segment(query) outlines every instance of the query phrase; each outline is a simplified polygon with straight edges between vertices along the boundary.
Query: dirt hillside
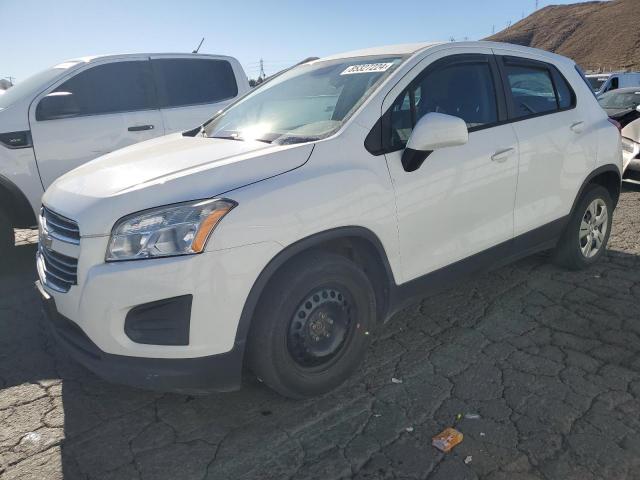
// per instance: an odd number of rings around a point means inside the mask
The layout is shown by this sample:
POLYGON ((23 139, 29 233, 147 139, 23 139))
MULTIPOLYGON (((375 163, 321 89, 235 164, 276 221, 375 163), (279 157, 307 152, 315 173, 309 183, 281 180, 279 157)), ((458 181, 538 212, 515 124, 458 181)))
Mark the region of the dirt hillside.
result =
POLYGON ((640 0, 613 0, 609 1, 597 1, 558 6, 546 6, 510 27, 488 38, 490 40, 513 43, 543 49, 571 57, 585 69, 594 70, 640 70, 640 0))

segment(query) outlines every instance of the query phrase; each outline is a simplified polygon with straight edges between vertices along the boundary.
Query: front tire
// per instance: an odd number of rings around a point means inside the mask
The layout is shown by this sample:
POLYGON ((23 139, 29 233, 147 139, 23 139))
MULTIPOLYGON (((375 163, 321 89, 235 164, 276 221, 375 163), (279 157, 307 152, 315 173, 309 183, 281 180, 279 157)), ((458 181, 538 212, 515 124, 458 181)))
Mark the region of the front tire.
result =
POLYGON ((356 264, 341 256, 322 252, 309 252, 292 261, 276 274, 264 291, 255 314, 248 340, 248 359, 251 370, 270 387, 284 396, 299 399, 323 394, 335 388, 347 379, 363 361, 375 321, 375 295, 369 279, 356 264))
POLYGON ((599 185, 592 184, 588 187, 579 202, 571 218, 563 235, 556 248, 555 259, 557 263, 572 270, 578 270, 586 268, 596 262, 604 254, 611 230, 613 209, 613 202, 607 189, 599 185))
POLYGON ((0 254, 4 254, 10 251, 15 245, 15 239, 13 227, 12 223, 8 215, 4 211, 0 210, 0 254))

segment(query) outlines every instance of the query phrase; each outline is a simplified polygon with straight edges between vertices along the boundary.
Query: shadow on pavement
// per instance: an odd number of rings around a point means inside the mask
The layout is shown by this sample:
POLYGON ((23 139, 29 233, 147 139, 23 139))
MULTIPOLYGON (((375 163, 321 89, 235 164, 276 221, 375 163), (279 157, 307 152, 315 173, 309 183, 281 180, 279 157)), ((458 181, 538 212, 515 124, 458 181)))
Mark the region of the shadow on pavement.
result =
MULTIPOLYGON (((540 255, 488 274, 398 314, 394 320, 380 329, 363 371, 331 395, 302 402, 284 400, 248 376, 241 392, 199 397, 152 393, 105 383, 58 351, 41 316, 37 294, 33 287, 35 246, 18 247, 14 256, 3 263, 0 276, 0 475, 4 478, 178 479, 303 478, 386 478, 418 475, 433 478, 626 478, 640 467, 640 256, 613 250, 602 262, 585 272, 566 272, 548 264, 540 255), (466 438, 451 454, 443 455, 431 447, 431 436, 453 423, 457 413, 479 413, 480 420, 463 420, 457 425, 466 438)), ((640 191, 640 186, 625 186, 626 191, 640 191)))

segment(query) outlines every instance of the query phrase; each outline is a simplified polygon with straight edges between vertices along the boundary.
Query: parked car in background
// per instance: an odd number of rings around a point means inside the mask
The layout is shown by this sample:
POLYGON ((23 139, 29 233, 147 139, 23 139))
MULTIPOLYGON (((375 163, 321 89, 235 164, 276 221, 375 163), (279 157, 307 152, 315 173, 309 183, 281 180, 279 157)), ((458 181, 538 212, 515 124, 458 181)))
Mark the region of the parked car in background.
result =
POLYGON ((620 89, 608 92, 600 96, 597 100, 610 117, 619 123, 621 130, 622 138, 623 160, 624 178, 634 180, 640 181, 640 87, 620 89))
POLYGON ((35 226, 42 193, 60 175, 99 156, 132 144, 199 125, 218 111, 249 90, 247 78, 239 62, 231 57, 200 54, 128 54, 88 57, 66 61, 33 76, 17 84, 0 97, 0 250, 13 244, 13 227, 35 226))
POLYGON ((586 75, 594 93, 598 96, 604 93, 621 88, 640 86, 640 73, 634 72, 619 72, 617 73, 590 74, 586 75))
POLYGON ((558 262, 574 270, 590 266, 604 254, 620 189, 621 158, 619 133, 598 103, 572 60, 539 50, 489 41, 387 46, 337 55, 299 65, 259 87, 198 128, 127 147, 78 168, 56 180, 44 194, 37 265, 40 289, 56 338, 77 360, 109 380, 159 390, 196 391, 239 389, 243 363, 276 392, 296 398, 322 394, 339 385, 359 367, 375 330, 408 302, 466 279, 469 275, 550 248, 558 262))

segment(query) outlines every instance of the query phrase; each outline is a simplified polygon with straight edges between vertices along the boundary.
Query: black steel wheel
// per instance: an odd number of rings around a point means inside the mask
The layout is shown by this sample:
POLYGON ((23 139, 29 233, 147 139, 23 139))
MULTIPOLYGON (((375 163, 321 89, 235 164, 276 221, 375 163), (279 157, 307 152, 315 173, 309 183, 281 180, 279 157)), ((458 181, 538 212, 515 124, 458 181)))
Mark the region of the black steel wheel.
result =
POLYGON ((304 398, 325 393, 336 387, 350 376, 362 362, 375 321, 375 295, 369 279, 356 264, 341 256, 320 252, 309 252, 286 264, 273 278, 263 293, 249 333, 247 353, 250 367, 256 375, 272 388, 283 395, 294 398, 304 398))
POLYGON ((313 291, 300 304, 290 321, 287 342, 289 352, 296 363, 305 368, 323 367, 339 356, 356 325, 353 320, 356 313, 353 308, 349 293, 338 287, 324 287, 313 291))

